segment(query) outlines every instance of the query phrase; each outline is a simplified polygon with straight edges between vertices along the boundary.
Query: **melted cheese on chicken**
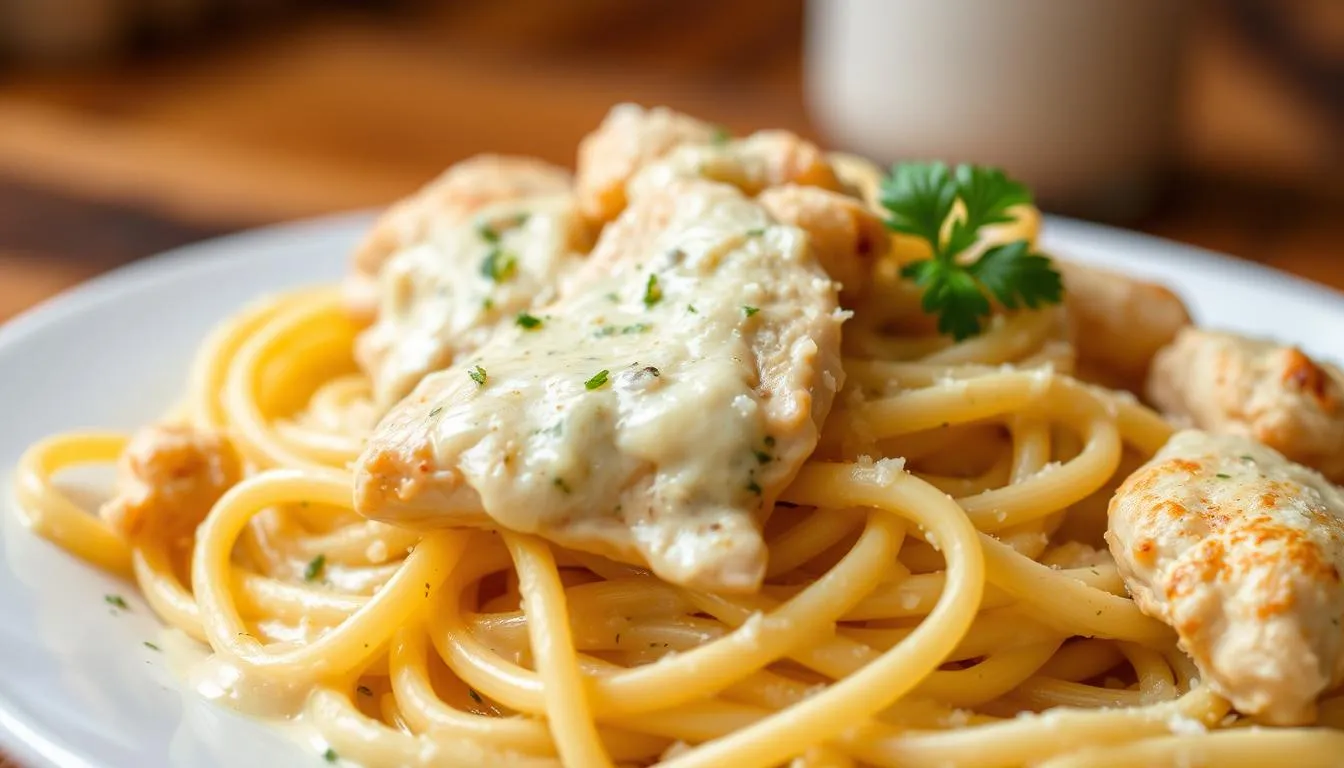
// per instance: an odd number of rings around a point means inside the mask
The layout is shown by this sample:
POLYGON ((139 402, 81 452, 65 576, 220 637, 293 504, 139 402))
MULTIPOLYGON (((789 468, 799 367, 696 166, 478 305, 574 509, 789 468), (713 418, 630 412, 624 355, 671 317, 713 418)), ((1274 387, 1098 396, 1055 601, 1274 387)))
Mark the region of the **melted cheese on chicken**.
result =
POLYGON ((577 213, 572 195, 526 197, 480 207, 466 220, 449 219, 431 225, 420 241, 394 254, 380 270, 377 322, 359 338, 355 355, 373 383, 375 401, 385 410, 407 394, 428 373, 442 369, 460 355, 480 347, 500 323, 512 323, 517 314, 553 300, 562 279, 578 265, 589 246, 588 229, 577 213))
POLYGON ((1344 493, 1315 472, 1246 437, 1182 431, 1120 487, 1110 504, 1107 539, 1122 576, 1140 609, 1172 626, 1207 682, 1244 713, 1255 714, 1274 724, 1311 724, 1317 695, 1344 679, 1344 587, 1339 576, 1344 565, 1344 493))
POLYGON ((453 165, 416 193, 392 205, 378 220, 353 255, 351 272, 345 282, 346 299, 352 314, 370 320, 377 309, 377 278, 387 260, 405 248, 432 240, 437 229, 467 222, 483 207, 502 201, 567 194, 571 187, 570 174, 563 169, 531 158, 490 155, 478 155, 453 165))
POLYGON ((1280 452, 1293 461, 1314 467, 1336 482, 1344 481, 1344 374, 1337 368, 1318 364, 1296 347, 1265 340, 1190 327, 1185 329, 1154 358, 1147 384, 1147 397, 1164 412, 1199 428, 1218 433, 1247 435, 1280 452))
POLYGON ((539 313, 540 326, 505 328, 453 367, 429 376, 381 423, 356 468, 356 508, 368 517, 417 526, 484 525, 540 534, 565 546, 648 564, 662 579, 717 590, 754 590, 764 574, 766 551, 759 531, 762 517, 817 444, 819 429, 842 382, 837 288, 818 264, 805 231, 777 223, 759 206, 731 187, 704 181, 684 181, 641 195, 605 232, 567 296, 539 313))

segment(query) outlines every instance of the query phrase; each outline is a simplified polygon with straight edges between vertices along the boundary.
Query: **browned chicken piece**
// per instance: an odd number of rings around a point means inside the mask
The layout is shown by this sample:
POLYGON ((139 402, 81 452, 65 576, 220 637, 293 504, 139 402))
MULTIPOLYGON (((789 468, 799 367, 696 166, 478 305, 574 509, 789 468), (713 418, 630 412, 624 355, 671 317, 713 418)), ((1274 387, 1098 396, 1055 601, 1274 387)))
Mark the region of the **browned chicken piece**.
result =
POLYGON ((889 248, 890 236, 885 224, 858 199, 816 187, 788 185, 767 190, 758 197, 758 203, 778 221, 796 226, 807 232, 816 257, 830 276, 842 285, 841 304, 849 308, 862 298, 871 282, 875 263, 889 248))
POLYGON ((841 192, 846 191, 846 185, 838 178, 827 157, 816 145, 786 131, 761 131, 744 138, 705 144, 685 144, 670 151, 664 157, 641 168, 629 182, 627 190, 632 198, 646 191, 661 189, 679 179, 704 179, 730 184, 750 196, 756 196, 771 188, 786 185, 806 186, 841 192))
POLYGON ((451 227, 468 221, 481 209, 491 204, 524 198, 570 194, 572 180, 567 170, 530 158, 490 155, 479 155, 455 164, 414 194, 394 204, 382 215, 354 253, 351 274, 346 278, 345 291, 350 311, 360 319, 371 320, 377 309, 377 277, 388 258, 395 253, 429 238, 436 228, 451 227))
POLYGON ((1064 278, 1064 299, 1069 318, 1070 334, 1077 349, 1079 367, 1101 383, 1137 392, 1141 389, 1153 356, 1192 321, 1181 299, 1165 287, 1106 270, 1056 259, 1055 263, 1064 278))
POLYGON ((579 145, 576 176, 576 187, 581 212, 591 220, 605 222, 615 218, 626 205, 626 184, 641 168, 661 158, 682 144, 705 144, 714 140, 718 132, 714 126, 664 107, 646 109, 634 104, 621 104, 614 107, 595 131, 584 138, 579 145))
POLYGON ((1147 397, 1161 410, 1198 428, 1217 433, 1249 436, 1284 454, 1288 459, 1317 469, 1334 482, 1344 482, 1344 373, 1332 366, 1321 365, 1295 347, 1272 341, 1188 327, 1155 357, 1147 385, 1147 397))
POLYGON ((1246 437, 1189 430, 1180 432, 1118 489, 1110 504, 1107 539, 1117 565, 1140 610, 1174 627, 1182 647, 1200 669, 1202 679, 1242 711, 1278 725, 1307 725, 1313 723, 1317 696, 1344 680, 1344 583, 1344 493, 1317 473, 1246 437))
POLYGON ((221 432, 180 426, 156 426, 142 429, 133 436, 117 462, 117 495, 102 506, 100 516, 125 538, 143 536, 165 536, 174 538, 191 535, 223 493, 239 481, 243 474, 242 459, 230 440, 221 432))

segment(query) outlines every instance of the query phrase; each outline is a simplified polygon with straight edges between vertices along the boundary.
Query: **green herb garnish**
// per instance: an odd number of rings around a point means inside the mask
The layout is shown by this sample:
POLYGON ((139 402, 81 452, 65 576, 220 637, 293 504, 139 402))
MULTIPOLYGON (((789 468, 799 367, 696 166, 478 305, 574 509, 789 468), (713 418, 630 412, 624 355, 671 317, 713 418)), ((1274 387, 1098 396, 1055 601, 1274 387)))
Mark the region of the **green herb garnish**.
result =
POLYGON ((106 603, 117 609, 124 610, 129 610, 129 606, 125 599, 122 596, 114 594, 107 594, 104 598, 106 603))
POLYGON ((485 369, 478 365, 468 371, 469 377, 479 386, 484 386, 488 375, 485 369))
POLYGON ((925 312, 938 315, 938 330, 959 341, 979 334, 992 310, 989 298, 993 297, 1009 309, 1059 303, 1062 298, 1062 279, 1046 256, 1031 251, 1031 244, 1026 239, 990 247, 975 261, 965 265, 958 259, 977 241, 982 227, 1013 221, 1008 209, 1033 202, 1029 190, 997 169, 962 164, 951 170, 944 162, 896 164, 881 186, 881 202, 890 215, 886 223, 890 229, 920 238, 930 244, 934 257, 907 263, 900 273, 924 289, 922 304, 925 312), (942 231, 959 199, 966 212, 953 220, 946 238, 942 231))
POLYGON ((481 221, 477 221, 476 228, 478 234, 482 239, 491 244, 498 243, 500 236, 499 232, 489 222, 481 221))
POLYGON ((660 302, 663 297, 663 292, 659 284, 658 279, 656 274, 650 274, 646 284, 646 288, 643 298, 643 302, 647 309, 660 302))
POLYGON ((710 140, 711 144, 720 146, 728 143, 732 139, 732 135, 724 126, 716 126, 711 134, 710 140))
POLYGON ((754 315, 760 311, 759 308, 751 306, 743 305, 742 309, 746 317, 750 317, 754 315))
POLYGON ((1217 473, 1215 476, 1220 479, 1230 479, 1232 475, 1224 473, 1217 473))
POLYGON ((307 563, 304 570, 303 577, 306 582, 311 582, 319 578, 325 569, 326 558, 324 554, 318 554, 307 563))
POLYGON ((608 337, 616 335, 629 335, 639 333, 643 333, 651 329, 651 325, 646 323, 636 323, 631 325, 621 326, 604 326, 598 329, 594 334, 597 337, 608 337))
POLYGON ((587 390, 595 390, 603 386, 608 382, 609 374, 609 370, 603 369, 586 381, 584 385, 587 390))
POLYGON ((328 747, 323 754, 323 759, 329 763, 335 763, 339 759, 337 754, 332 748, 328 747))
POLYGON ((765 234, 765 228, 754 228, 747 230, 746 237, 757 237, 761 236, 765 234))
POLYGON ((152 642, 148 641, 144 641, 143 645, 147 648, 154 651, 161 651, 161 648, 156 644, 152 642))
POLYGON ((493 247, 482 261, 480 267, 480 273, 485 277, 497 283, 507 282, 517 273, 517 257, 510 252, 498 247, 493 247))
POLYGON ((516 317, 516 324, 526 330, 535 330, 543 324, 541 319, 526 312, 520 312, 516 317))

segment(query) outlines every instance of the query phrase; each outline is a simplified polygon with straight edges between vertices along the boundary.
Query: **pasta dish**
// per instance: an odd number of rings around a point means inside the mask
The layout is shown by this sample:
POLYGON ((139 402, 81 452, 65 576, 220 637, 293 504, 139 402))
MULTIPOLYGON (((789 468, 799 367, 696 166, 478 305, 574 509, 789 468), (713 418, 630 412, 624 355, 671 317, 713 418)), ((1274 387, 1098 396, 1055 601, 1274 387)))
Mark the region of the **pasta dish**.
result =
POLYGON ((32 446, 18 468, 18 506, 31 529, 99 568, 130 581, 163 623, 208 652, 189 682, 219 703, 266 718, 300 719, 320 734, 325 761, 370 766, 854 768, 1344 765, 1344 758, 1344 438, 1344 372, 1285 343, 1199 328, 1171 290, 1038 252, 1039 215, 1027 189, 997 169, 916 161, 885 169, 776 130, 741 136, 668 109, 618 105, 579 147, 575 172, 526 158, 483 155, 462 161, 382 215, 353 254, 345 282, 272 296, 242 309, 200 345, 183 398, 138 433, 63 433, 32 446), (115 465, 116 483, 93 515, 60 486, 61 473, 85 465, 115 465))

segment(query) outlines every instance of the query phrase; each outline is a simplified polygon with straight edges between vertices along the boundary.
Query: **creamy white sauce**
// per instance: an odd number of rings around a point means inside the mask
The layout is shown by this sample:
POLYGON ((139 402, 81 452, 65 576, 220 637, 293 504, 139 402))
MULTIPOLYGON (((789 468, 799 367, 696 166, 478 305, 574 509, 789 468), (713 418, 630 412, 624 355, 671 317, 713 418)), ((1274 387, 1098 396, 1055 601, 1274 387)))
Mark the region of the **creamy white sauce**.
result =
POLYGON ((670 581, 726 588, 752 588, 762 576, 765 552, 758 528, 760 515, 815 447, 819 426, 841 381, 836 287, 815 262, 803 230, 773 223, 764 210, 730 187, 698 181, 642 207, 640 199, 607 229, 571 295, 539 314, 540 328, 503 327, 488 343, 447 370, 431 375, 381 424, 357 469, 357 506, 372 517, 427 526, 481 522, 481 512, 509 530, 541 533, 565 545, 630 558, 632 546, 660 575, 670 581))
POLYGON ((359 340, 359 355, 373 382, 375 400, 385 409, 407 393, 426 373, 446 367, 457 355, 482 345, 500 323, 511 322, 517 313, 553 299, 563 276, 574 269, 588 245, 586 225, 578 216, 571 195, 515 199, 486 206, 472 219, 431 223, 424 239, 392 256, 379 272, 378 320, 359 340))

